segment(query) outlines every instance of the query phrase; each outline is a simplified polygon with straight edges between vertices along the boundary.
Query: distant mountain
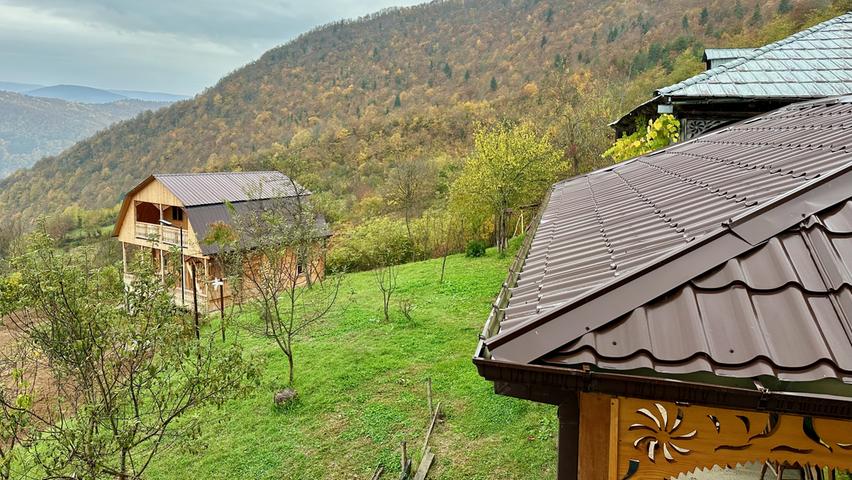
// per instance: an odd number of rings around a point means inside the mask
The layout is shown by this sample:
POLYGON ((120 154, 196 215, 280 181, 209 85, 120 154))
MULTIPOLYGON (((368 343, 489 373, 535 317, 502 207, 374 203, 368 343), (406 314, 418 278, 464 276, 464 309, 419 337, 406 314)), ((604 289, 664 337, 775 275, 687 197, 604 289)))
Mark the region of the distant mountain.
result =
POLYGON ((185 95, 181 95, 159 92, 136 91, 132 90, 109 90, 109 92, 131 99, 146 101, 161 102, 174 102, 189 99, 190 97, 185 95))
POLYGON ((44 87, 42 85, 21 83, 0 81, 0 91, 6 91, 20 93, 29 91, 44 87))
POLYGON ((161 102, 145 102, 137 100, 122 100, 104 104, 93 104, 75 103, 57 99, 33 97, 11 92, 0 91, 0 179, 20 168, 28 167, 44 156, 56 155, 76 142, 89 136, 119 121, 131 118, 146 110, 155 110, 169 104, 161 102))
POLYGON ((54 85, 35 89, 24 92, 27 96, 35 97, 59 99, 71 102, 89 103, 98 104, 108 103, 120 100, 127 100, 126 96, 118 94, 105 90, 90 87, 74 85, 54 85))

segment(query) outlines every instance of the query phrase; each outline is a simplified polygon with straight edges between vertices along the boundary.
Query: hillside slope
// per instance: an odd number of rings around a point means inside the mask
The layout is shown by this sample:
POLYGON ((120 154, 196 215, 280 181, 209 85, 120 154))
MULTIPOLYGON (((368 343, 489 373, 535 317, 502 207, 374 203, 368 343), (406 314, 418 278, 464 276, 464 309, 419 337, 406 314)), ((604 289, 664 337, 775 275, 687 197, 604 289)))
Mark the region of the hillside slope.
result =
POLYGON ((0 90, 0 179, 18 169, 31 166, 40 158, 50 155, 55 155, 76 142, 116 122, 134 117, 142 111, 159 109, 166 103, 126 100, 104 104, 85 104, 68 102, 56 99, 38 98, 0 90))
POLYGON ((435 403, 440 402, 444 420, 436 424, 429 443, 436 457, 428 478, 435 480, 554 480, 557 426, 555 408, 493 394, 493 387, 479 376, 470 359, 480 328, 510 262, 491 249, 485 257, 469 259, 459 254, 449 257, 445 282, 439 285, 440 259, 399 266, 399 296, 414 305, 410 321, 395 308, 389 321, 383 320, 381 296, 370 271, 345 275, 343 290, 353 293, 340 300, 324 322, 298 341, 296 359, 297 402, 281 410, 272 407, 272 394, 286 377, 286 360, 271 342, 240 332, 240 341, 264 363, 265 374, 258 389, 222 407, 199 412, 206 420, 201 439, 189 445, 166 452, 155 461, 145 477, 152 480, 202 479, 313 480, 369 480, 378 464, 385 467, 384 479, 400 478, 399 442, 407 441, 416 466, 429 421, 425 383, 431 377, 435 403))
POLYGON ((597 160, 600 144, 608 138, 606 122, 648 95, 654 84, 635 82, 636 88, 626 90, 624 83, 652 70, 655 79, 677 68, 677 56, 687 51, 693 63, 678 75, 694 74, 703 45, 729 45, 730 37, 754 30, 781 10, 791 29, 810 21, 809 11, 828 7, 830 0, 799 0, 779 10, 779 1, 676 0, 663 5, 657 0, 474 0, 440 2, 383 12, 362 19, 323 26, 268 52, 195 98, 115 126, 0 182, 0 221, 58 210, 76 204, 84 208, 112 207, 130 187, 150 173, 251 166, 264 151, 276 144, 307 161, 317 176, 302 181, 315 191, 328 191, 351 207, 382 184, 387 166, 404 155, 442 155, 457 158, 469 149, 469 134, 476 124, 502 118, 533 118, 546 129, 568 97, 553 94, 561 76, 574 76, 573 98, 608 98, 613 101, 593 114, 594 127, 600 131, 592 147, 577 139, 556 142, 567 153, 585 148, 586 159, 597 160))

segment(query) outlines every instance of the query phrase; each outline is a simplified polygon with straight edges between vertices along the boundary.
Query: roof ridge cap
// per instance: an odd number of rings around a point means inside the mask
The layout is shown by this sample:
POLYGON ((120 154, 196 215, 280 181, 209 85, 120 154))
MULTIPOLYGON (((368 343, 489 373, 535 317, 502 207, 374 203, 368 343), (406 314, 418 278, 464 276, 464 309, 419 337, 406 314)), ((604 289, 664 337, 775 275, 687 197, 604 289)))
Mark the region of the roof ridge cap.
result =
POLYGON ((655 90, 654 95, 667 96, 688 86, 694 85, 722 73, 739 66, 748 61, 754 60, 759 56, 767 52, 788 44, 794 41, 839 22, 845 17, 852 15, 852 11, 850 11, 819 23, 811 27, 792 34, 784 38, 760 47, 756 47, 753 52, 743 57, 702 72, 674 84, 655 90))

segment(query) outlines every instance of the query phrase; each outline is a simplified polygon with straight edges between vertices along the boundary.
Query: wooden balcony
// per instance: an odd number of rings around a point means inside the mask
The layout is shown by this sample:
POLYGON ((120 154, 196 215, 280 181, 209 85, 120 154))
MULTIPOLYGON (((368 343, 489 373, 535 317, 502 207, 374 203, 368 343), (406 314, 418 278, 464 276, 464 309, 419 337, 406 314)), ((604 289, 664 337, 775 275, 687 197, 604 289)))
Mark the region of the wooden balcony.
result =
MULTIPOLYGON (((143 240, 150 241, 172 246, 180 246, 180 235, 181 229, 174 227, 137 221, 135 224, 135 238, 143 240)), ((184 242, 187 240, 184 237, 184 242)))
MULTIPOLYGON (((183 291, 183 297, 182 297, 180 284, 171 290, 171 296, 175 305, 190 310, 194 309, 194 300, 192 287, 189 283, 183 291)), ((206 291, 204 287, 199 285, 197 293, 199 313, 208 313, 216 309, 216 305, 211 305, 206 291)), ((124 284, 129 287, 135 279, 135 276, 131 274, 123 274, 124 284)))

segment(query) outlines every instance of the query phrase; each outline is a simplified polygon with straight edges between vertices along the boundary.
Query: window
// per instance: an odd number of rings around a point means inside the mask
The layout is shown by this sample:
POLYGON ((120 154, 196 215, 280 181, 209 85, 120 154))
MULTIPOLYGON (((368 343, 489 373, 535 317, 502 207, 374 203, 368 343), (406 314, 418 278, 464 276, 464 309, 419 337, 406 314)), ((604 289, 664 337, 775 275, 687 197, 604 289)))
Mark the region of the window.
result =
POLYGON ((172 220, 175 220, 182 221, 184 216, 183 213, 184 213, 182 209, 176 207, 172 207, 172 220))

